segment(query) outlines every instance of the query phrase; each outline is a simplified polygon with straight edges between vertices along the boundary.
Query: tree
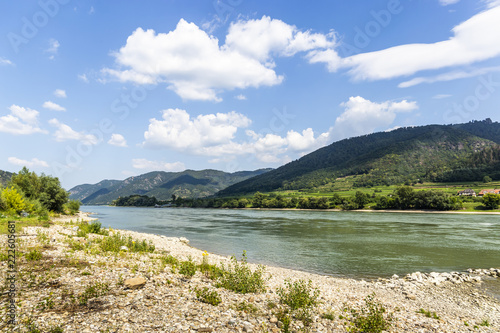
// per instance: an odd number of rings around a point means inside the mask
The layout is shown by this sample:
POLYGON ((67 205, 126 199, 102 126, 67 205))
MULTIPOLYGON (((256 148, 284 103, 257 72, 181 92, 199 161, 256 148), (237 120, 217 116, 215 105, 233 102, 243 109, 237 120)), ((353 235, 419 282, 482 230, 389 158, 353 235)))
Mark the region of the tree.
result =
POLYGON ((42 187, 41 180, 35 172, 30 172, 27 167, 23 167, 23 169, 17 174, 13 175, 10 181, 11 185, 18 186, 22 191, 27 198, 32 199, 37 199, 42 191, 42 187))
POLYGON ((71 200, 67 203, 67 207, 68 209, 70 214, 73 215, 79 212, 81 202, 77 200, 71 200))
POLYGON ((43 192, 40 195, 38 199, 48 210, 58 212, 63 212, 64 204, 68 201, 69 195, 61 186, 58 178, 42 174, 40 178, 43 192))
POLYGON ((396 189, 395 193, 397 197, 398 205, 400 209, 407 209, 411 207, 413 203, 414 197, 414 189, 408 186, 402 186, 397 189, 396 189))
POLYGON ((357 191, 353 200, 353 202, 356 207, 356 209, 363 209, 365 206, 369 201, 367 195, 360 191, 357 191))
POLYGON ((500 203, 500 195, 491 193, 490 193, 483 195, 483 205, 489 209, 496 209, 499 207, 500 203))
POLYGON ((488 176, 484 176, 483 179, 483 183, 487 183, 492 182, 492 178, 488 176))

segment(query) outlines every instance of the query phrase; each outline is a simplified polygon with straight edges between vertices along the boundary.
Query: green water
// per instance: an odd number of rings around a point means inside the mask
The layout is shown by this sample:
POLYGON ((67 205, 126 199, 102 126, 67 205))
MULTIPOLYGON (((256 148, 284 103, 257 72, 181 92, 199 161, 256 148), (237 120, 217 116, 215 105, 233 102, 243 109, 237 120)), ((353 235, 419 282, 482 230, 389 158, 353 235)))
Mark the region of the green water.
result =
POLYGON ((95 206, 84 206, 82 210, 95 212, 104 226, 177 237, 187 237, 194 247, 214 253, 225 255, 240 255, 246 249, 250 261, 260 263, 303 270, 316 273, 359 278, 387 277, 393 274, 404 275, 415 271, 428 272, 462 271, 468 268, 481 268, 500 267, 500 216, 496 215, 393 213, 380 213, 301 211, 227 210, 172 208, 161 209, 147 208, 126 208, 95 206))

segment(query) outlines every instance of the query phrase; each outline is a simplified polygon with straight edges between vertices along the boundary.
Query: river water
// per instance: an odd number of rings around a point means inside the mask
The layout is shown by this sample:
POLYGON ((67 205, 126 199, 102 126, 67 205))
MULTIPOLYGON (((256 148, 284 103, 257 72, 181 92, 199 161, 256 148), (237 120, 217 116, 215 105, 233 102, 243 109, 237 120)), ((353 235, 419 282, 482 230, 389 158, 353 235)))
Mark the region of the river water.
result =
POLYGON ((189 239, 192 246, 215 254, 240 256, 245 249, 250 262, 254 262, 330 275, 357 278, 387 277, 394 274, 403 275, 413 272, 439 272, 462 271, 468 268, 481 268, 500 267, 500 215, 492 215, 356 212, 339 212, 272 210, 233 210, 211 209, 167 208, 162 209, 96 206, 83 206, 81 210, 93 212, 103 226, 189 239))

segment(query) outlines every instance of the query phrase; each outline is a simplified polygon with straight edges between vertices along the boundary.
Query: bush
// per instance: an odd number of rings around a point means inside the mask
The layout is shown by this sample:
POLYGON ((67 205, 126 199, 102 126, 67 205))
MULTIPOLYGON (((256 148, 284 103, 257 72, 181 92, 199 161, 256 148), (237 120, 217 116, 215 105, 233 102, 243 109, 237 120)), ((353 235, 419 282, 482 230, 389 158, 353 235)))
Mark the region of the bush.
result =
POLYGON ((319 289, 312 287, 312 281, 298 280, 294 282, 287 280, 285 283, 285 288, 279 287, 277 292, 280 298, 280 302, 288 306, 292 310, 296 310, 302 308, 307 308, 315 306, 318 302, 317 300, 319 296, 319 289))
POLYGON ((254 293, 263 292, 265 289, 264 270, 264 266, 260 265, 258 267, 254 272, 248 265, 245 251, 244 250, 242 259, 240 263, 233 255, 231 258, 231 262, 227 268, 221 265, 221 276, 218 280, 217 287, 222 287, 226 289, 234 291, 238 293, 254 293))
POLYGON ((216 290, 211 291, 210 292, 208 287, 203 287, 205 288, 201 289, 196 288, 195 291, 197 298, 202 302, 216 306, 222 302, 221 298, 217 292, 216 290))
POLYGON ((19 213, 26 208, 26 204, 23 195, 19 192, 13 187, 3 189, 1 193, 3 203, 5 211, 9 214, 19 213))
POLYGON ((392 319, 392 314, 384 316, 386 312, 385 307, 374 300, 375 294, 367 296, 364 300, 366 305, 362 309, 345 308, 344 311, 350 313, 350 320, 353 326, 350 331, 353 332, 367 332, 376 333, 381 332, 390 328, 392 319))
POLYGON ((123 246, 126 246, 130 252, 154 252, 155 248, 154 244, 151 241, 147 242, 144 240, 141 241, 133 239, 130 235, 129 237, 123 236, 119 233, 115 233, 114 235, 106 237, 99 241, 101 249, 106 252, 120 252, 120 248, 123 246))
POLYGON ((496 194, 488 193, 484 195, 482 201, 483 205, 488 209, 496 209, 499 207, 500 203, 500 195, 498 194, 496 194))
POLYGON ((42 253, 38 250, 37 249, 33 249, 25 255, 26 259, 29 261, 37 261, 41 259, 42 257, 42 253))
POLYGON ((79 212, 81 203, 77 200, 71 200, 66 204, 67 210, 68 210, 70 215, 74 215, 78 213, 79 212))

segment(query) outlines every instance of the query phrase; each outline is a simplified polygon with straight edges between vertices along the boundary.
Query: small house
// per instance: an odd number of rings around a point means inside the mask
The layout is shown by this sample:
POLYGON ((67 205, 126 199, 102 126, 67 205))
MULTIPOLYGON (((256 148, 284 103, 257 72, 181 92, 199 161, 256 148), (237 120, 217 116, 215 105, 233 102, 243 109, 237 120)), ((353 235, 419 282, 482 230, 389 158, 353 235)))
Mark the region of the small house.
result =
POLYGON ((460 196, 469 196, 476 197, 476 192, 474 190, 470 189, 464 189, 466 190, 458 191, 457 195, 458 194, 460 196))
POLYGON ((500 194, 500 190, 492 189, 484 189, 479 192, 478 196, 482 197, 483 196, 486 194, 500 194))

